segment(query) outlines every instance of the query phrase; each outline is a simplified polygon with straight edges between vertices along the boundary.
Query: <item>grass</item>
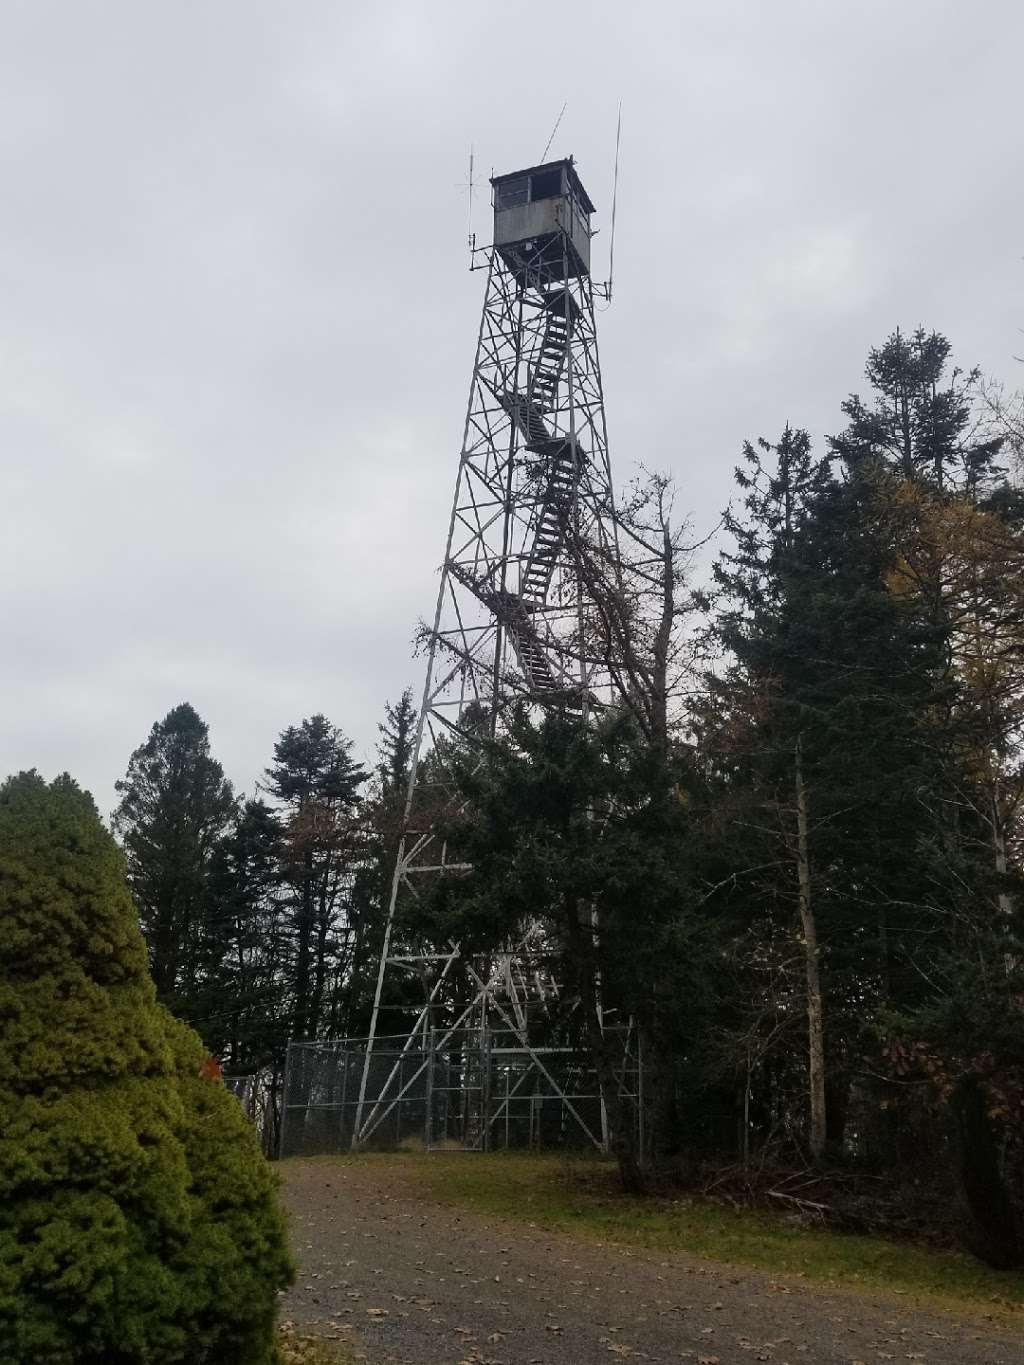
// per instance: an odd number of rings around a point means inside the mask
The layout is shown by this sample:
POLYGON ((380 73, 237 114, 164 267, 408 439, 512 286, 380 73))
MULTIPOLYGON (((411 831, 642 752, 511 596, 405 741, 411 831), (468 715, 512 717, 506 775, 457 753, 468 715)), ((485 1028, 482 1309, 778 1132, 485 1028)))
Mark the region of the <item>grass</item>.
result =
POLYGON ((438 1201, 597 1241, 670 1252, 681 1251, 707 1258, 842 1286, 903 1295, 933 1307, 1016 1318, 1024 1312, 1024 1275, 994 1271, 967 1254, 796 1225, 783 1217, 699 1199, 631 1198, 619 1193, 613 1166, 595 1159, 571 1162, 552 1156, 438 1153, 429 1155, 359 1156, 358 1162, 390 1162, 401 1182, 438 1201))

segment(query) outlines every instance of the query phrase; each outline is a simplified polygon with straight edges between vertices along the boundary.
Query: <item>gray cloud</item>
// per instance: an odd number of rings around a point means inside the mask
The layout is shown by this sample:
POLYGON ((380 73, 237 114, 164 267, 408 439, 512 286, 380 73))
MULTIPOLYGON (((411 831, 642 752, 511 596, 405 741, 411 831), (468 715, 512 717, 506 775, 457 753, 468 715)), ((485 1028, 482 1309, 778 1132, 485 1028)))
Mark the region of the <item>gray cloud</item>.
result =
MULTIPOLYGON (((0 49, 0 265, 2 641, 0 767, 70 768, 109 807, 114 781, 153 720, 185 697, 210 721, 215 749, 238 784, 250 787, 281 727, 322 708, 369 752, 383 701, 420 677, 409 647, 417 617, 430 609, 455 469, 483 280, 466 272, 466 152, 475 143, 478 169, 509 170, 538 158, 563 100, 570 103, 551 154, 573 153, 601 215, 598 261, 606 260, 616 101, 625 102, 615 304, 600 321, 612 454, 623 479, 636 461, 674 468, 698 528, 707 529, 730 494, 730 471, 742 439, 798 421, 819 435, 838 426, 841 397, 859 385, 866 351, 897 324, 938 326, 952 336, 959 359, 1011 380, 1024 318, 1018 68, 1024 20, 1019 4, 739 3, 521 5, 276 3, 246 0, 158 5, 122 0, 4 5, 0 49)), ((475 228, 487 240, 486 186, 477 196, 475 228)))

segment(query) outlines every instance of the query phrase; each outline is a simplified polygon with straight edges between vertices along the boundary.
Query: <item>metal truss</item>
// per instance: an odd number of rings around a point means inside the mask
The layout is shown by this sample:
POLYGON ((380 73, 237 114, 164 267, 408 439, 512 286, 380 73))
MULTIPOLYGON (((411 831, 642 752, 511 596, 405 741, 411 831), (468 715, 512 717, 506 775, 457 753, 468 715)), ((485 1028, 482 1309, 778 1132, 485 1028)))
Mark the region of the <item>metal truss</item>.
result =
POLYGON ((559 996, 539 929, 532 926, 521 941, 487 962, 469 961, 457 947, 402 942, 400 906, 426 877, 459 873, 435 827, 457 800, 445 771, 444 754, 500 731, 511 704, 558 705, 584 713, 613 699, 607 666, 588 647, 591 608, 574 558, 580 545, 615 548, 614 508, 595 318, 595 287, 564 232, 551 238, 486 250, 486 287, 458 473, 433 624, 422 631, 427 663, 405 812, 405 833, 398 851, 352 1137, 354 1147, 370 1138, 400 1090, 401 1066, 367 1089, 389 974, 413 971, 424 983, 424 1003, 409 1031, 405 1052, 421 1045, 444 1000, 446 1029, 495 1025, 511 1032, 539 1068, 545 1066, 531 1036, 531 1022, 550 1012, 559 996))
MULTIPOLYGON (((523 1045, 518 1035, 500 1024, 430 1028, 412 1037, 377 1035, 372 1055, 374 1091, 386 1091, 386 1098, 367 1108, 362 1143, 378 1147, 421 1147, 426 1150, 513 1150, 553 1144, 567 1150, 602 1146, 602 1099, 593 1061, 573 1046, 523 1045)), ((351 1145, 359 1082, 366 1055, 366 1039, 289 1042, 283 1086, 280 1133, 280 1155, 332 1154, 351 1145)), ((615 1071, 620 1101, 631 1109, 637 1141, 642 1144, 641 1060, 636 1029, 608 1028, 605 1037, 616 1053, 615 1071)))

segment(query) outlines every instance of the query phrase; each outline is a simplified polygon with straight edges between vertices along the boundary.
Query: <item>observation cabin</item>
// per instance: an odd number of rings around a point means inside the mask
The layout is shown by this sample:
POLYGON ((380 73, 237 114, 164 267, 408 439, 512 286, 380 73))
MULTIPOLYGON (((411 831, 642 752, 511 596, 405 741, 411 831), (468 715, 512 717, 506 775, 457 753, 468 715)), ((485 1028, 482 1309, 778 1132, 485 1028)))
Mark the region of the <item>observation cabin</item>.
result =
POLYGON ((595 208, 581 182, 571 157, 492 178, 494 217, 493 243, 511 270, 520 271, 540 256, 555 278, 590 275, 590 218, 595 208))

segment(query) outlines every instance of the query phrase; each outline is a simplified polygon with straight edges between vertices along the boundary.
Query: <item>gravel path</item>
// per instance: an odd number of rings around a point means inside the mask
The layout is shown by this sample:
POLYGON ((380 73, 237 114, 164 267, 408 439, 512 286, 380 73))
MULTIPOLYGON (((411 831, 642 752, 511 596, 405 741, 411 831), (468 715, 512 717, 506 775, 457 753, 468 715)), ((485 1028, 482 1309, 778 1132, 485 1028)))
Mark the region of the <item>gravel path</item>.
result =
POLYGON ((930 1365, 1024 1365, 1022 1337, 988 1321, 901 1310, 893 1304, 685 1256, 600 1245, 439 1205, 412 1190, 400 1164, 294 1160, 281 1167, 301 1274, 285 1303, 285 1317, 350 1344, 357 1359, 373 1365, 593 1365, 621 1358, 702 1365, 874 1365, 912 1361, 930 1365))

